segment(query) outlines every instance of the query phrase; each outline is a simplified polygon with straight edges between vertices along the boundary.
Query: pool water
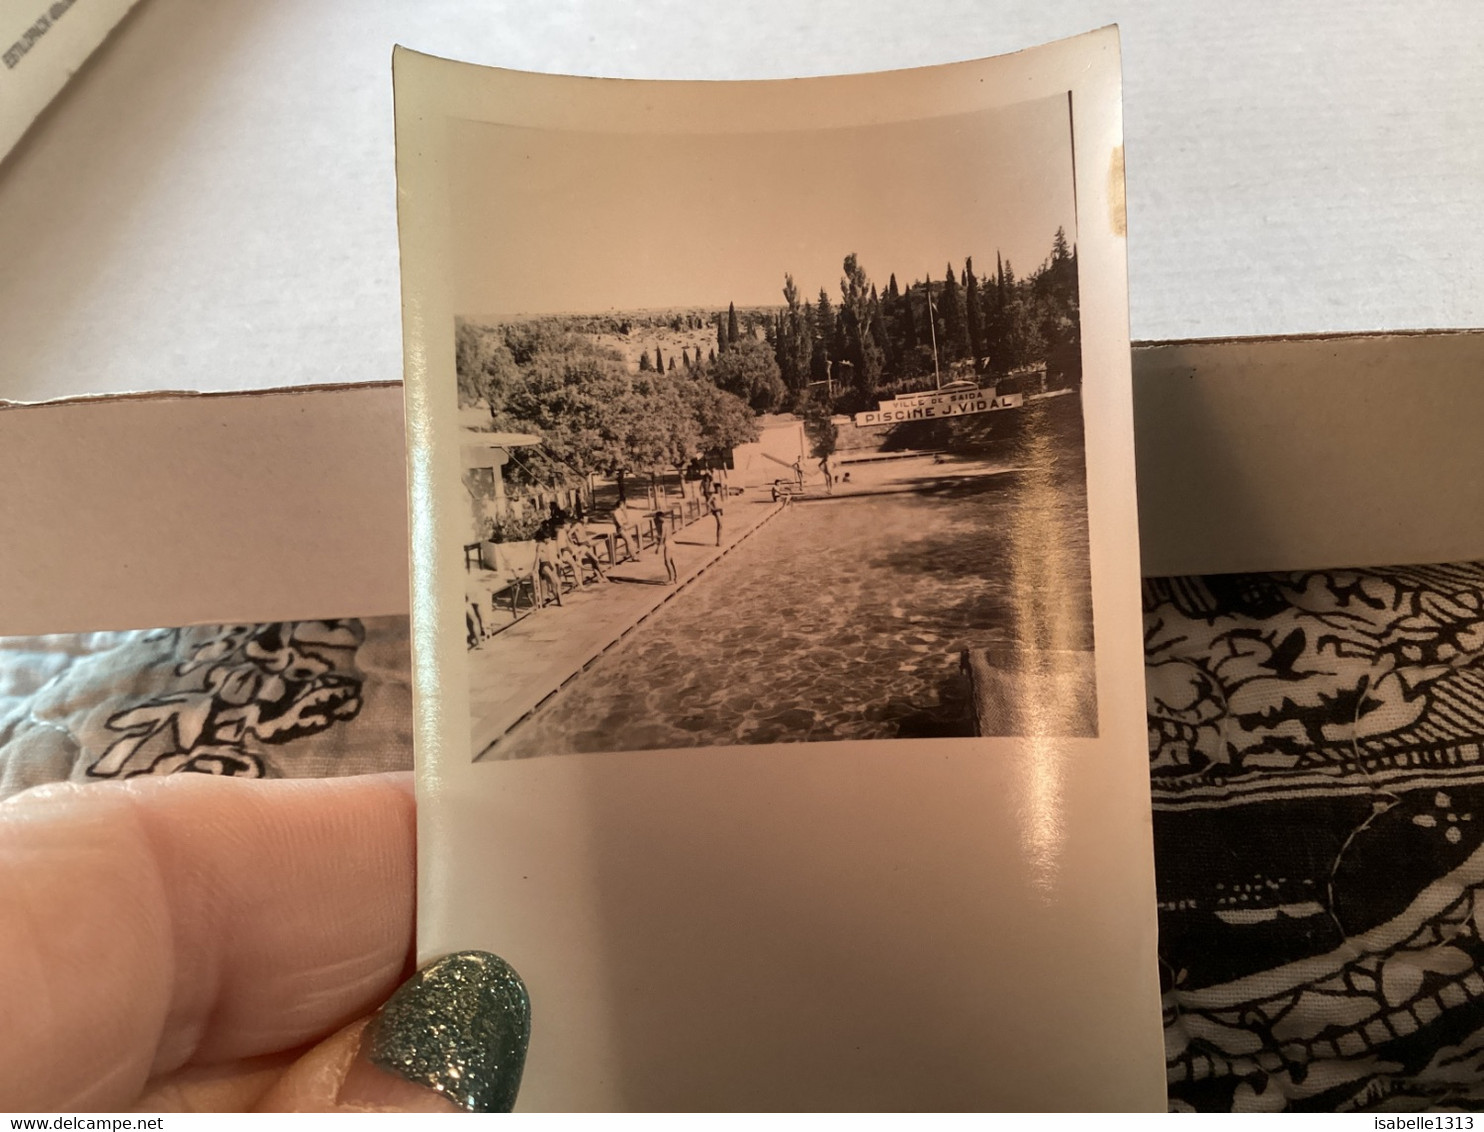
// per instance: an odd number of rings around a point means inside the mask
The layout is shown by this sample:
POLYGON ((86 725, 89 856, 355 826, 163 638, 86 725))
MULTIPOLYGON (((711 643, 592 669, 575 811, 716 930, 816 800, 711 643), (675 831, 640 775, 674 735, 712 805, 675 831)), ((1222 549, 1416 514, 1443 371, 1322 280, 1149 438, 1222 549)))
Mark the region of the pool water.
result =
POLYGON ((491 753, 497 759, 546 754, 788 742, 971 735, 973 724, 960 655, 965 648, 1016 644, 1089 650, 1093 646, 1084 483, 1051 467, 968 474, 924 462, 884 493, 797 503, 785 508, 503 738, 491 753))

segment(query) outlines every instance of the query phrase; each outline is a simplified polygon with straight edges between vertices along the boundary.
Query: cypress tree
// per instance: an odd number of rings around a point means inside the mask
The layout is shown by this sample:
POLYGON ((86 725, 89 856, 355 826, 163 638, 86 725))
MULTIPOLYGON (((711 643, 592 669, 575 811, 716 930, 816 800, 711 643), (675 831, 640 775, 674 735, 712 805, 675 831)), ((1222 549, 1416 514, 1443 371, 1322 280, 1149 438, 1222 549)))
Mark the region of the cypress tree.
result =
POLYGON ((874 285, 871 289, 868 311, 868 321, 869 337, 881 359, 881 372, 884 377, 896 378, 900 372, 898 353, 885 324, 882 305, 874 285))
POLYGON ((1070 257, 1070 251, 1063 227, 1059 226, 1055 234, 1053 241, 1052 259, 1053 263, 1060 263, 1070 257))
POLYGON ((803 390, 812 379, 815 333, 815 310, 809 303, 798 303, 796 312, 792 316, 792 346, 794 358, 793 364, 799 389, 803 390))
POLYGON ((922 286, 925 301, 924 306, 924 322, 919 329, 919 342, 929 348, 935 370, 939 367, 941 356, 941 334, 939 330, 939 314, 934 300, 930 273, 926 273, 922 286))
POLYGON ((900 327, 901 353, 905 366, 913 365, 910 360, 917 350, 918 338, 912 299, 912 289, 910 285, 905 295, 905 301, 901 303, 898 318, 900 327))
POLYGON ((835 352, 836 360, 850 362, 852 381, 862 403, 874 397, 884 368, 885 358, 872 331, 871 320, 875 290, 854 252, 844 257, 841 284, 842 303, 839 316, 840 342, 835 352))
POLYGON ((665 367, 660 347, 657 343, 655 349, 655 367, 656 371, 661 373, 665 372, 665 367))
POLYGON ((729 303, 729 307, 727 323, 727 336, 729 345, 738 341, 740 336, 736 312, 734 304, 729 303))
POLYGON ((831 346, 836 324, 836 318, 827 291, 821 286, 815 308, 814 333, 811 352, 810 375, 812 381, 826 381, 831 375, 831 346))
POLYGON ((980 367, 984 354, 984 342, 982 308, 978 283, 972 268, 972 257, 966 257, 964 270, 966 319, 971 353, 976 369, 980 367))
POLYGON ((950 361, 957 361, 970 355, 970 349, 962 293, 950 263, 946 272, 941 301, 944 335, 944 341, 939 344, 944 358, 950 361))
POLYGON ((990 373, 998 375, 1008 371, 1004 290, 1004 266, 1002 258, 997 250, 996 270, 993 278, 987 278, 982 289, 983 321, 983 349, 987 367, 990 373))

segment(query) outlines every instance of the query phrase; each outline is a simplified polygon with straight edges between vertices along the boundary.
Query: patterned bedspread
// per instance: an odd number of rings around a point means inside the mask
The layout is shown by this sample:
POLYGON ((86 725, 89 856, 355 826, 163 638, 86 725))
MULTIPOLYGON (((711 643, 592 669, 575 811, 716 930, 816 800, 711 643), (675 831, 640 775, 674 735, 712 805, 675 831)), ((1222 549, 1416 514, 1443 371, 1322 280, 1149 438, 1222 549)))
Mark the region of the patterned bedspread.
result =
POLYGON ((1484 1100, 1484 890, 1484 564, 1149 581, 1145 588, 1146 670, 1170 1092, 1175 1107, 1337 1110, 1479 1107, 1484 1100))
MULTIPOLYGON (((1484 563, 1424 567, 1149 580, 1144 593, 1150 754, 1170 1102, 1176 1110, 1372 1110, 1484 1108, 1484 563)), ((377 618, 0 640, 0 798, 37 783, 190 771, 245 776, 322 776, 407 768, 411 761, 411 701, 407 618, 377 618)))
POLYGON ((411 768, 410 654, 407 617, 202 627, 0 640, 0 798, 44 781, 82 781, 190 771, 249 777, 319 777, 411 768))

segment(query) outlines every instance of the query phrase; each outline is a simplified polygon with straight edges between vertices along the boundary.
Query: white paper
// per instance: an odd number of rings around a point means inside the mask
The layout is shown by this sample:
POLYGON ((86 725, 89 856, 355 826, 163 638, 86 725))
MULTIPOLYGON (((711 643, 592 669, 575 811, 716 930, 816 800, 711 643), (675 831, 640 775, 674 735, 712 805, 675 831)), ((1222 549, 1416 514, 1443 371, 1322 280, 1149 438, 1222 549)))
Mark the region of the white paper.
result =
POLYGON ((53 98, 137 0, 0 0, 0 158, 4 157, 53 98))

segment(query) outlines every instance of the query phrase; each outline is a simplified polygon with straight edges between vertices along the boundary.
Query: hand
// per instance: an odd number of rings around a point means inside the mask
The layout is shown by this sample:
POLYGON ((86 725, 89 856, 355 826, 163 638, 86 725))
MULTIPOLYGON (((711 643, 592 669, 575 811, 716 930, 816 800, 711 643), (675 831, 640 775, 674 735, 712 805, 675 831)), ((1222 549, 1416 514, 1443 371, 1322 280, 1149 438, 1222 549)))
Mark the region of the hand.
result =
POLYGON ((396 995, 383 1016, 370 1017, 409 973, 413 935, 415 835, 410 775, 254 782, 189 775, 33 789, 0 804, 0 1106, 19 1111, 358 1111, 450 1111, 513 1104, 529 1025, 520 981, 497 958, 478 954, 432 964, 396 995), (454 1006, 482 1010, 484 1047, 472 1053, 485 1088, 477 1097, 425 1066, 471 1052, 438 1048, 437 1009, 449 1009, 449 987, 465 997, 454 1006), (452 980, 431 971, 460 963, 452 980))

